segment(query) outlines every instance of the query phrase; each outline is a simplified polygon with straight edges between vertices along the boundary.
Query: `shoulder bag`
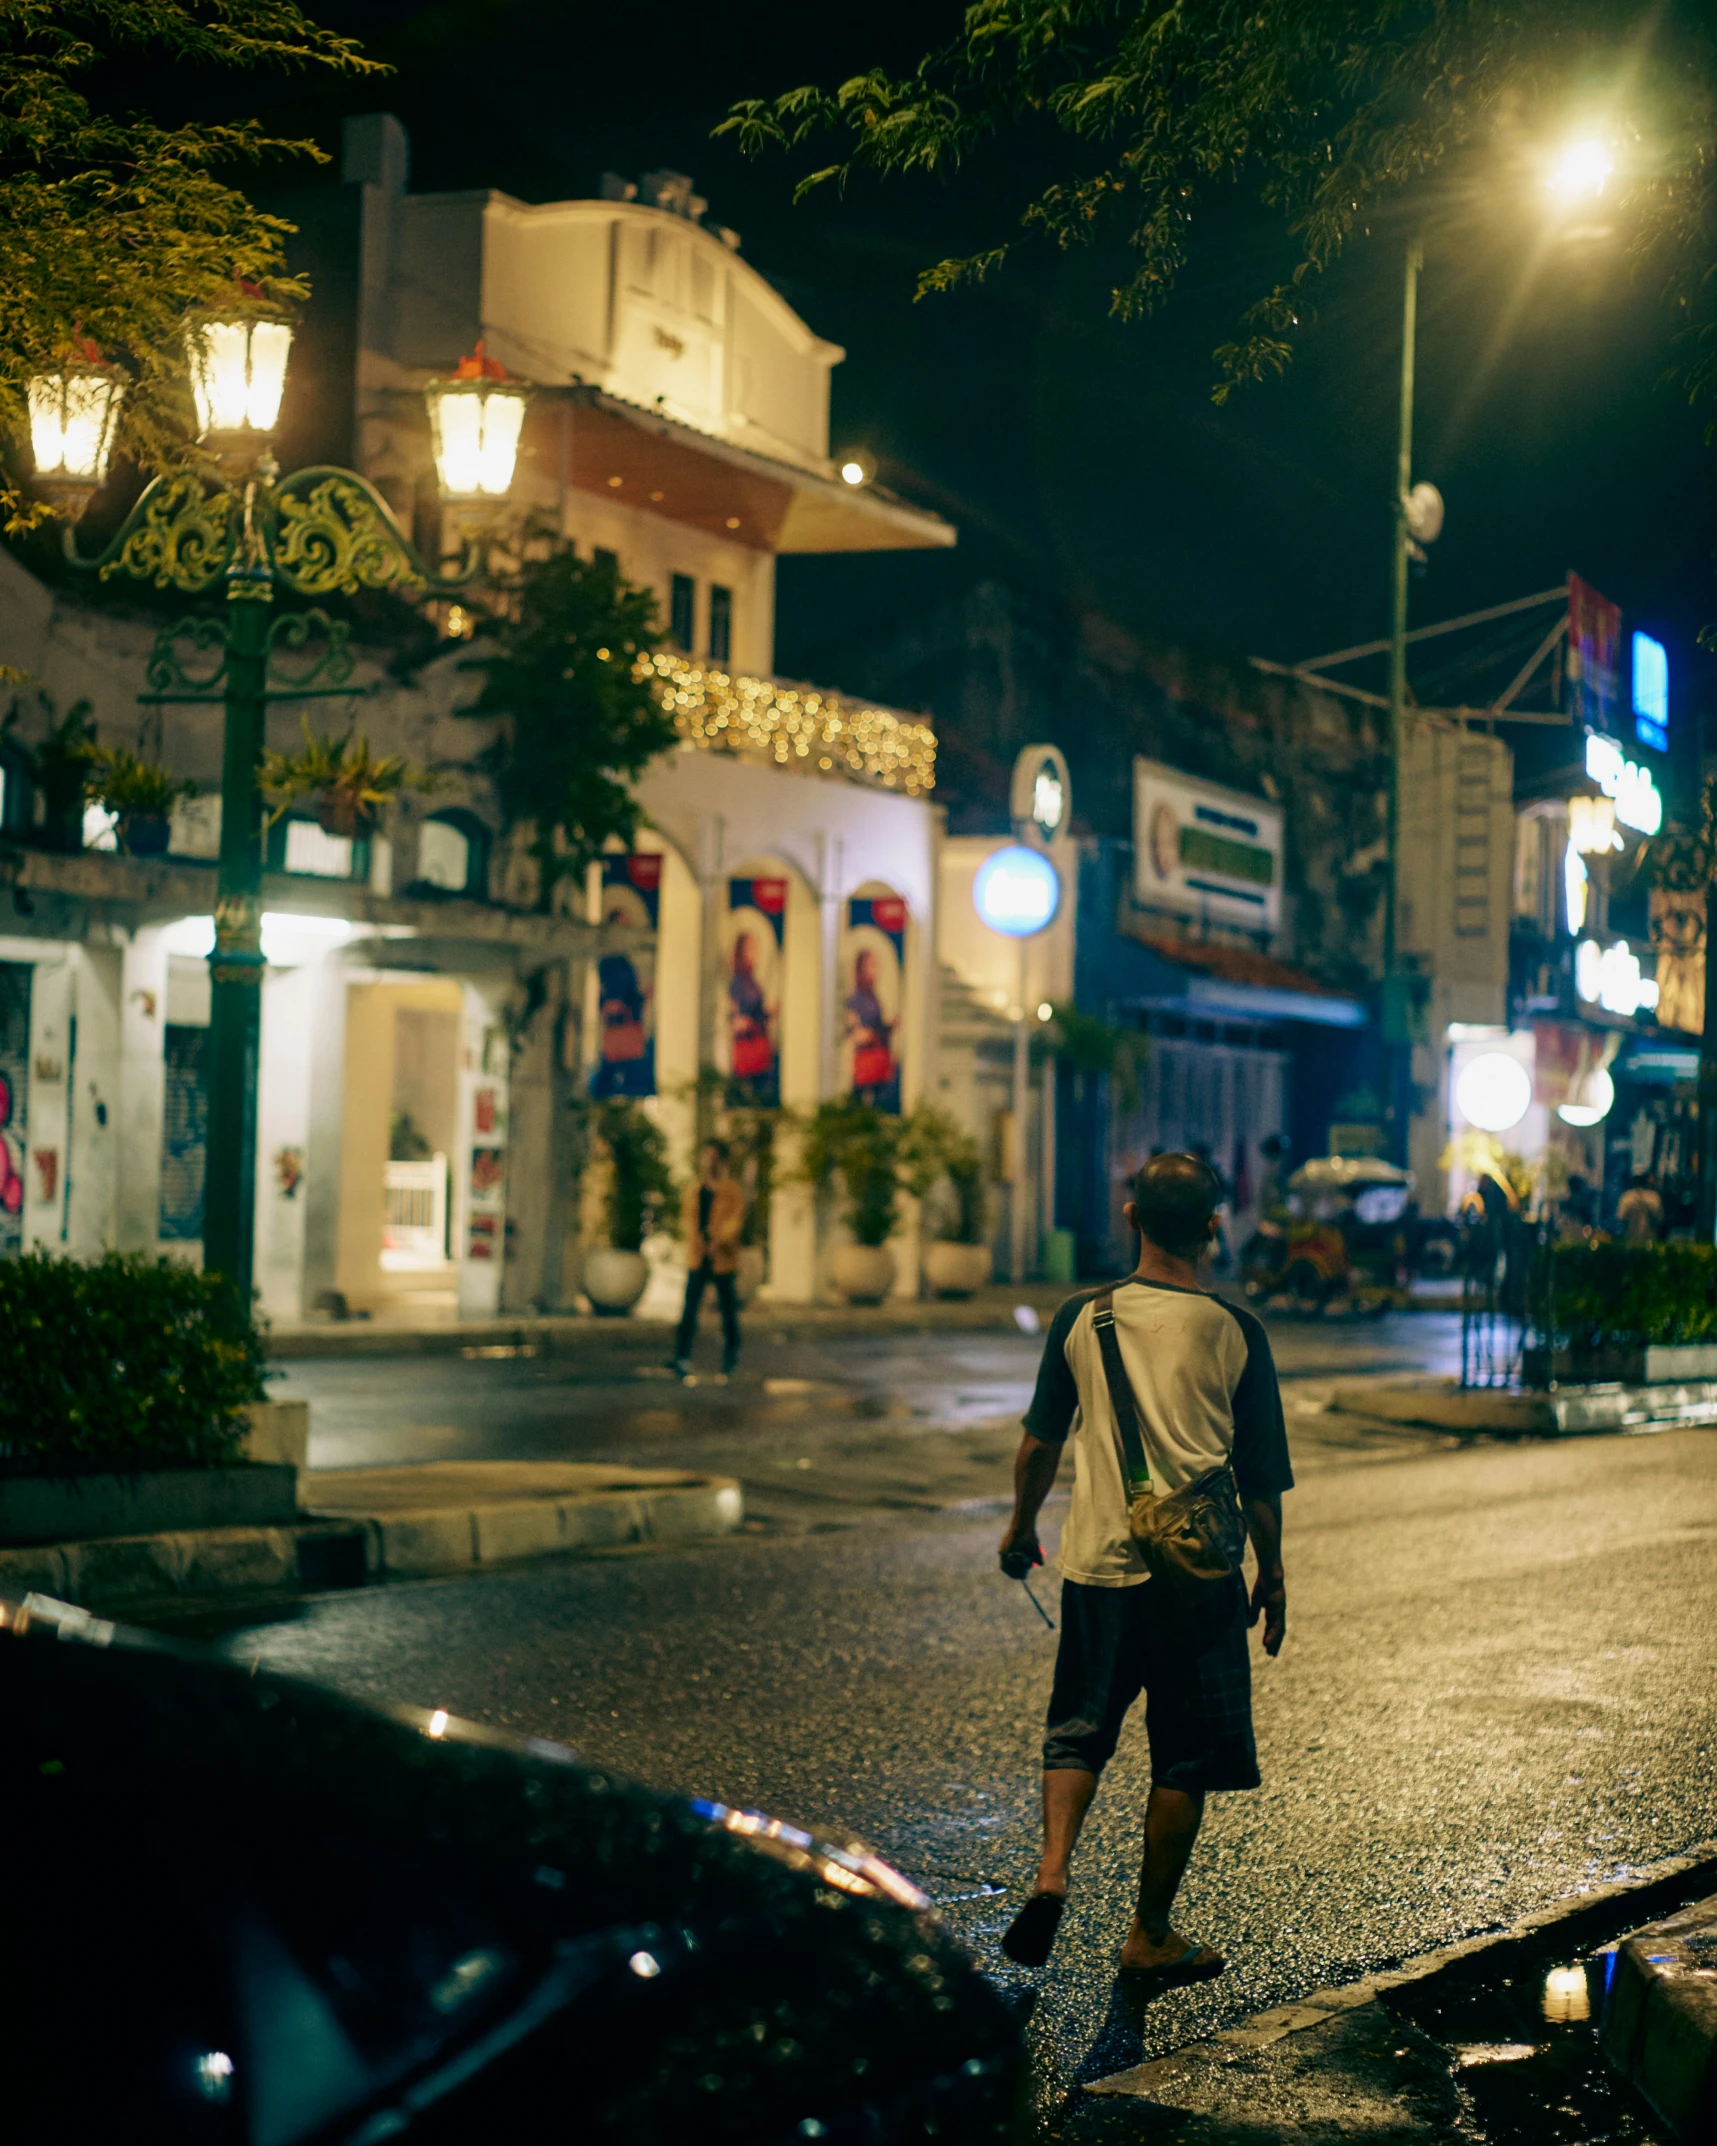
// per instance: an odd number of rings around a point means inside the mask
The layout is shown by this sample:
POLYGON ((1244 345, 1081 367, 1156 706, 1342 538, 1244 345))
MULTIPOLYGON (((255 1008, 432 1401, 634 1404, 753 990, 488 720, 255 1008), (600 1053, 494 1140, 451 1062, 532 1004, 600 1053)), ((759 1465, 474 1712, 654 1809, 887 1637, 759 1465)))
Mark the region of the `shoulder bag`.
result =
POLYGON ((1128 1500, 1128 1525, 1152 1577, 1194 1594, 1228 1581, 1242 1569, 1245 1532, 1232 1465, 1225 1463, 1206 1472, 1174 1492, 1159 1496, 1153 1492, 1137 1403, 1121 1355, 1115 1327, 1113 1288, 1104 1288, 1093 1301, 1093 1316, 1120 1448, 1123 1480, 1128 1500))

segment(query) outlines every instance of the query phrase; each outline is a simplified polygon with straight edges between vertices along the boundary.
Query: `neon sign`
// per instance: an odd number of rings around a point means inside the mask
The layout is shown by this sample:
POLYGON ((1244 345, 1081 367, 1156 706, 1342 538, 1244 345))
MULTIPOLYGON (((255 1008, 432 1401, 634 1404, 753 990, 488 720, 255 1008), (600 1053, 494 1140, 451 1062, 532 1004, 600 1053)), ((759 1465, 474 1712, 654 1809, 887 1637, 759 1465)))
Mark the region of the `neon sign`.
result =
POLYGON ((1661 829, 1664 803, 1648 768, 1626 759, 1613 740, 1593 732, 1586 740, 1585 772, 1615 804, 1615 816, 1621 824, 1649 837, 1661 829))
POLYGON ((1632 636, 1632 698, 1636 735, 1641 743, 1659 751, 1668 750, 1669 684, 1667 653, 1662 643, 1637 630, 1632 636))

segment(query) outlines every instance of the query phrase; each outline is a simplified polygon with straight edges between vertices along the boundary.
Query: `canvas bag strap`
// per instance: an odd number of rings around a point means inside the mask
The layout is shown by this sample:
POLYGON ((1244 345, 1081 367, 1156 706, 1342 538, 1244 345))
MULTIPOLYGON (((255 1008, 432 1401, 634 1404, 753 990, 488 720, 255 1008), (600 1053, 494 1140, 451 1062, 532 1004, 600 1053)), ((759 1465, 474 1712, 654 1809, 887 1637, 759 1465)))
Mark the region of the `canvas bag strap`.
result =
POLYGON ((1123 1478, 1130 1498, 1145 1494, 1152 1486, 1137 1403, 1121 1355, 1115 1327, 1112 1286, 1099 1291, 1093 1303, 1093 1317, 1121 1453, 1123 1478))

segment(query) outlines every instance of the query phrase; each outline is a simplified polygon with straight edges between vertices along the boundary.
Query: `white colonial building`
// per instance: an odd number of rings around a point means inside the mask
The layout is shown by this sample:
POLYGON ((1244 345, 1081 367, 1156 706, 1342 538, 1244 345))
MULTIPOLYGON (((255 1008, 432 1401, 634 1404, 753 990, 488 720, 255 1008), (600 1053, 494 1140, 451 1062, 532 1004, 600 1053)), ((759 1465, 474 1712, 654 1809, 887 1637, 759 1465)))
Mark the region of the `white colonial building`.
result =
MULTIPOLYGON (((355 294, 313 299, 287 392, 282 460, 352 460, 426 549, 444 548, 421 389, 477 347, 535 385, 510 511, 655 590, 672 645, 654 660, 681 738, 638 786, 650 822, 632 861, 617 858, 547 915, 531 906, 517 846, 473 760, 485 730, 456 711, 475 694, 459 607, 440 604, 443 649, 403 680, 376 646, 360 656, 353 700, 329 702, 317 727, 363 729, 375 747, 453 772, 440 791, 405 797, 372 838, 347 840, 291 815, 269 835, 255 1265, 266 1311, 288 1323, 328 1309, 469 1316, 573 1301, 582 1247, 565 1104, 588 1091, 649 1094, 683 1170, 691 1160, 694 1079, 711 1063, 801 1110, 856 1085, 909 1109, 936 1076, 934 736, 919 720, 773 677, 774 560, 781 552, 948 545, 951 528, 870 485, 844 483, 828 458, 828 379, 841 353, 809 330, 671 174, 598 200, 530 207, 494 193, 413 196, 398 122, 378 116, 348 124, 344 185, 321 197, 317 289, 355 294)), ((28 680, 0 756, 1 1251, 34 1243, 91 1257, 107 1246, 200 1256, 202 1084, 221 755, 220 707, 139 702, 156 617, 42 582, 0 555, 0 658, 28 680), (102 743, 142 746, 201 792, 175 812, 167 855, 122 855, 96 816, 80 855, 45 847, 31 749, 77 701, 88 700, 102 743)), ((825 1288, 831 1228, 790 1185, 772 1203, 769 1292, 806 1300, 825 1288)), ((301 711, 291 702, 270 712, 271 743, 291 744, 301 711)), ((919 1287, 911 1230, 897 1248, 898 1288, 919 1287)))

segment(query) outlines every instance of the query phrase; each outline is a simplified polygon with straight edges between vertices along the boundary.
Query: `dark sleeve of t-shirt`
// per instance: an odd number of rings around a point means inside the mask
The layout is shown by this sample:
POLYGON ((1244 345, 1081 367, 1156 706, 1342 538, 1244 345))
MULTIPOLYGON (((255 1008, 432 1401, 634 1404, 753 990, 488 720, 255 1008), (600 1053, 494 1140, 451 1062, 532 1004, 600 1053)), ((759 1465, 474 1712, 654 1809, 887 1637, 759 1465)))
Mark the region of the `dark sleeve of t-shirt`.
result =
POLYGON ((1033 1398, 1022 1424, 1028 1433, 1042 1443, 1065 1443, 1079 1406, 1077 1384, 1067 1356, 1067 1345, 1074 1323, 1090 1298, 1086 1293, 1068 1299, 1056 1312, 1046 1340, 1033 1398))
POLYGON ((1235 1433, 1232 1467, 1241 1497, 1269 1497, 1293 1487, 1294 1480, 1290 1461, 1280 1389, 1267 1335, 1260 1321, 1252 1313, 1233 1305, 1226 1305, 1242 1329, 1247 1345, 1247 1361, 1231 1402, 1235 1433))

